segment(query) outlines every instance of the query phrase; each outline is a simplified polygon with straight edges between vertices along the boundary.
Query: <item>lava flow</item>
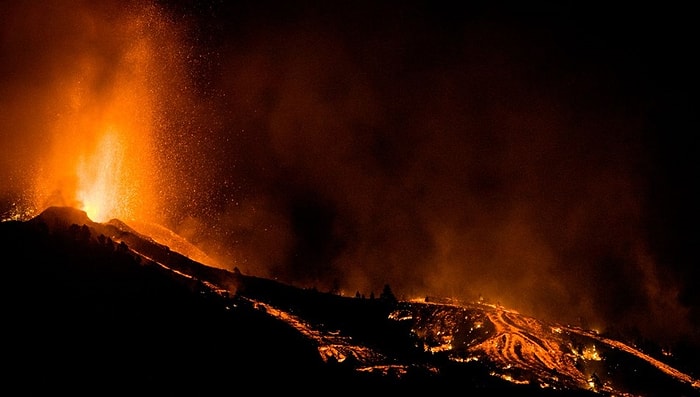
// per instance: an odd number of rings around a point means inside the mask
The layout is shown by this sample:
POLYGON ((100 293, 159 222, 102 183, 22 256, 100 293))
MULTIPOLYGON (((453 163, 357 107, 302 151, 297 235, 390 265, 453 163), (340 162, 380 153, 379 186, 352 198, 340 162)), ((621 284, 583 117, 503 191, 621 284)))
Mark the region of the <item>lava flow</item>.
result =
POLYGON ((555 369, 562 381, 576 387, 583 387, 587 385, 588 377, 583 374, 576 368, 574 359, 561 348, 565 344, 556 338, 542 338, 535 336, 544 334, 551 331, 538 321, 503 309, 498 308, 484 312, 488 319, 495 327, 495 334, 480 344, 470 347, 469 351, 477 354, 482 353, 494 360, 513 364, 531 372, 550 372, 555 369))
MULTIPOLYGON (((694 242, 686 227, 692 194, 686 194, 685 157, 674 154, 690 124, 675 109, 694 109, 669 90, 689 87, 664 79, 680 70, 646 63, 652 59, 670 59, 665 44, 685 35, 653 32, 626 13, 606 21, 566 11, 550 20, 550 11, 516 23, 515 14, 471 9, 468 15, 445 7, 387 4, 375 9, 367 2, 339 7, 279 7, 257 2, 112 0, 99 2, 48 0, 40 2, 2 2, 0 33, 0 219, 25 220, 54 205, 81 209, 92 222, 120 222, 200 263, 241 268, 244 272, 322 290, 372 293, 388 282, 400 296, 442 295, 469 301, 482 294, 538 319, 592 325, 613 334, 627 332, 670 346, 697 345, 698 305, 694 242), (591 36, 592 21, 601 29, 591 36), (616 44, 633 47, 621 52, 616 44)), ((403 324, 410 322, 424 353, 448 357, 456 362, 489 361, 498 377, 517 383, 620 390, 625 377, 641 382, 646 378, 610 369, 615 357, 624 355, 655 374, 695 386, 698 381, 634 348, 573 327, 550 325, 502 308, 479 304, 460 307, 415 303, 395 317, 403 324)), ((311 339, 323 334, 320 353, 340 361, 351 353, 369 368, 381 354, 338 335, 309 332, 311 339)))
POLYGON ((452 360, 460 362, 481 361, 491 363, 494 369, 492 374, 514 383, 535 384, 543 387, 590 390, 626 396, 645 395, 632 392, 636 385, 629 379, 633 377, 622 372, 642 373, 641 368, 649 368, 648 379, 658 378, 656 382, 667 382, 666 377, 700 391, 700 381, 647 354, 621 341, 605 337, 591 330, 545 322, 496 305, 477 303, 458 305, 432 304, 413 302, 415 332, 424 343, 425 351, 446 352, 452 360))

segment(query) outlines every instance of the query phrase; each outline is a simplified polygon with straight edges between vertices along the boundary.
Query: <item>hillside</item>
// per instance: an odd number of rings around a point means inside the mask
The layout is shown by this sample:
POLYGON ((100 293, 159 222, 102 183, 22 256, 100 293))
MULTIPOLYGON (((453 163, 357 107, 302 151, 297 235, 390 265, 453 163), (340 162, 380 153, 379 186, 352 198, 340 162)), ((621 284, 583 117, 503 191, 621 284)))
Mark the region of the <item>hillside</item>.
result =
POLYGON ((460 391, 468 395, 489 395, 496 390, 521 395, 546 396, 586 396, 607 395, 621 384, 638 396, 693 395, 699 390, 683 380, 681 372, 662 373, 654 363, 615 349, 616 344, 580 330, 568 329, 554 342, 530 334, 536 321, 499 308, 397 301, 389 292, 375 299, 352 298, 298 288, 262 278, 205 266, 173 251, 116 220, 103 224, 92 222, 79 210, 55 207, 28 222, 11 221, 0 223, 0 248, 3 253, 3 305, 6 353, 5 387, 14 391, 18 386, 30 394, 59 390, 80 394, 102 394, 143 391, 165 394, 211 395, 243 388, 258 391, 302 392, 308 395, 335 393, 409 392, 420 388, 438 393, 460 391), (534 351, 531 361, 526 340, 538 340, 537 345, 564 346, 574 337, 583 345, 594 342, 609 356, 609 364, 622 367, 589 391, 578 387, 578 370, 606 369, 597 361, 559 361, 561 356, 534 351), (504 323, 519 330, 511 332, 520 347, 512 347, 519 357, 506 365, 502 356, 481 346, 491 341, 504 323), (551 360, 561 371, 545 371, 535 362, 551 360), (449 350, 439 335, 449 336, 449 350), (544 388, 554 378, 559 382, 544 388))

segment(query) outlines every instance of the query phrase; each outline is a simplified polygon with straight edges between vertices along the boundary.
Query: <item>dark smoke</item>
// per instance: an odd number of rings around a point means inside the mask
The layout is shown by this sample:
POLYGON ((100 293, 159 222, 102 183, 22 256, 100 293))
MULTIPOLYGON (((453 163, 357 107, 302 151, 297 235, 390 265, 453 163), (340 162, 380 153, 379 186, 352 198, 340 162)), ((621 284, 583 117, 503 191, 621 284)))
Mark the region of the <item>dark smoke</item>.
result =
POLYGON ((622 15, 599 16, 564 7, 554 10, 495 10, 485 7, 441 10, 417 1, 408 4, 388 2, 380 5, 283 7, 223 6, 203 11, 202 33, 218 38, 207 43, 218 64, 206 71, 221 123, 218 161, 232 172, 232 185, 217 192, 216 233, 228 237, 215 248, 247 271, 346 294, 379 292, 385 282, 402 296, 444 295, 470 299, 480 296, 534 314, 597 328, 640 328, 654 336, 668 337, 689 332, 696 316, 682 300, 682 263, 673 264, 657 237, 678 231, 672 228, 656 229, 665 205, 675 206, 656 190, 670 176, 658 166, 669 159, 656 146, 660 135, 676 134, 675 125, 663 125, 669 110, 669 99, 656 91, 673 82, 654 57, 674 51, 645 28, 647 20, 618 20, 622 15))
MULTIPOLYGON (((185 187, 170 197, 177 210, 168 210, 168 225, 231 268, 322 290, 378 295, 387 282, 398 297, 450 296, 465 299, 483 298, 533 315, 599 329, 635 330, 654 338, 696 337, 698 296, 686 282, 695 274, 694 234, 686 232, 691 201, 689 185, 676 183, 693 165, 694 148, 680 133, 698 124, 688 103, 689 91, 677 84, 693 69, 688 64, 674 70, 666 63, 690 60, 679 50, 685 27, 663 32, 653 29, 666 14, 640 10, 633 17, 610 10, 580 10, 570 4, 549 9, 504 8, 482 5, 436 8, 428 2, 339 3, 215 2, 179 2, 164 4, 176 19, 193 26, 187 49, 193 89, 186 92, 188 108, 166 124, 179 139, 166 139, 185 187)), ((24 113, 5 110, 2 138, 16 148, 21 139, 15 131, 34 129, 24 113)), ((21 88, 11 84, 3 87, 3 103, 11 104, 21 88)), ((17 168, 2 165, 3 179, 22 184, 7 173, 17 168)), ((19 56, 8 45, 5 33, 2 52, 19 56)), ((22 64, 3 62, 4 73, 22 64)))

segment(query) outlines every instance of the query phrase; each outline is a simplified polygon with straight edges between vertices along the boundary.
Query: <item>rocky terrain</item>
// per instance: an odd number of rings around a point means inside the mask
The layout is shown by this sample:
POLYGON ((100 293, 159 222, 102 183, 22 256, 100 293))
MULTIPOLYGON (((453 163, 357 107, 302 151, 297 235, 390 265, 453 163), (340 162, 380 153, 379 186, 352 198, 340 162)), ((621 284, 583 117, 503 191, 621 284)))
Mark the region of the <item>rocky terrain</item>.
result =
POLYGON ((3 253, 4 388, 29 395, 62 391, 74 394, 153 393, 172 395, 210 395, 240 391, 303 393, 309 395, 404 392, 461 393, 468 395, 490 395, 496 391, 514 395, 553 396, 700 396, 696 365, 689 356, 666 356, 596 332, 562 324, 549 324, 487 302, 462 303, 436 297, 414 302, 397 300, 388 284, 377 298, 351 297, 295 287, 272 280, 211 267, 195 261, 116 220, 105 223, 92 222, 85 213, 68 207, 51 207, 32 220, 0 222, 0 248, 3 253))

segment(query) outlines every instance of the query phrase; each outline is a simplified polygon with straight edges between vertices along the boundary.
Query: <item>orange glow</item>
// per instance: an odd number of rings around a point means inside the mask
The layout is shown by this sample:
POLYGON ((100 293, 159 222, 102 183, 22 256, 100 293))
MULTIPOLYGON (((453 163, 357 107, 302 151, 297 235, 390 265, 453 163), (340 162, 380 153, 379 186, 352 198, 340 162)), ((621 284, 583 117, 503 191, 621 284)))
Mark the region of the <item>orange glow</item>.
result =
POLYGON ((108 221, 111 214, 115 214, 128 209, 129 205, 121 205, 125 201, 120 199, 126 188, 121 186, 127 179, 123 173, 125 150, 124 146, 120 141, 119 132, 110 128, 105 132, 93 153, 79 161, 77 169, 78 180, 77 191, 77 198, 82 208, 92 220, 100 222, 108 221))
POLYGON ((167 36, 168 29, 157 9, 152 6, 138 11, 124 13, 119 21, 104 21, 86 9, 85 37, 80 39, 93 44, 79 50, 72 68, 57 73, 52 107, 55 114, 53 122, 46 127, 47 153, 40 165, 34 186, 33 201, 37 212, 51 205, 68 205, 84 210, 93 221, 103 222, 116 218, 126 221, 134 219, 157 222, 153 217, 158 213, 155 195, 159 168, 154 159, 154 138, 157 128, 158 107, 167 95, 163 82, 169 66, 162 66, 163 51, 173 50, 174 35, 167 36))
POLYGON ((594 344, 592 346, 584 348, 583 352, 582 353, 582 357, 587 360, 590 360, 599 361, 602 359, 599 354, 594 344))
MULTIPOLYGON (((1 103, 0 120, 12 113, 12 122, 3 123, 2 166, 0 189, 9 198, 0 197, 0 204, 8 207, 2 219, 28 220, 51 206, 68 206, 83 210, 92 221, 103 222, 117 219, 129 225, 157 225, 169 230, 177 230, 184 207, 198 200, 182 194, 200 191, 196 180, 186 177, 192 163, 202 156, 196 149, 197 141, 193 86, 188 39, 189 23, 176 18, 167 7, 146 1, 75 2, 62 0, 48 0, 44 2, 25 2, 14 7, 0 30, 17 54, 7 70, 16 71, 16 83, 4 90, 10 93, 8 101, 1 103)), ((175 232, 156 234, 210 264, 211 259, 187 242, 171 236, 175 232)))

